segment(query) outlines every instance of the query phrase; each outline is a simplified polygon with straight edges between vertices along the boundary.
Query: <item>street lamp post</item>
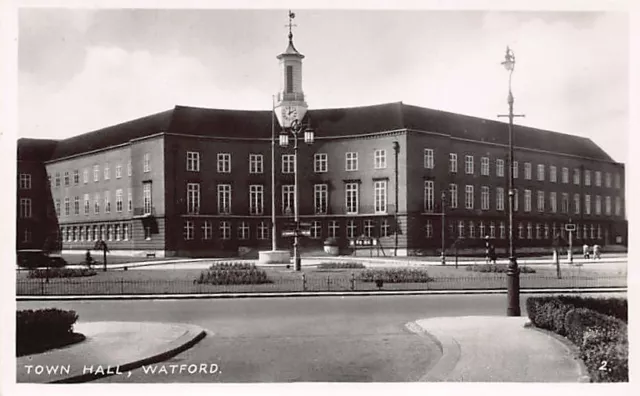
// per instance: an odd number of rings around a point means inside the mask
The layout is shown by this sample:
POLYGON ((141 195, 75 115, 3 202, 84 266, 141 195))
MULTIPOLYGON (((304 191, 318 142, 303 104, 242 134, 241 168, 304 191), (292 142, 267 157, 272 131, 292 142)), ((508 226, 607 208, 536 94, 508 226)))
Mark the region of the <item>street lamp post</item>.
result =
POLYGON ((441 212, 442 210, 441 217, 441 264, 446 266, 445 251, 445 219, 446 211, 445 213, 446 206, 445 208, 446 200, 446 192, 442 190, 441 197, 441 212))
POLYGON ((509 117, 508 129, 509 139, 509 154, 508 159, 509 175, 508 186, 509 208, 508 214, 509 232, 509 261, 507 273, 507 297, 508 301, 507 316, 520 316, 520 307, 519 296, 520 292, 519 271, 515 253, 514 238, 514 179, 513 164, 514 160, 513 139, 513 117, 521 117, 524 115, 514 115, 513 110, 513 106, 514 100, 511 88, 511 82, 515 64, 515 57, 513 51, 507 46, 505 60, 501 63, 509 73, 509 88, 508 95, 509 115, 499 115, 499 117, 509 117))
MULTIPOLYGON (((304 142, 311 145, 314 141, 314 132, 309 125, 304 125, 296 119, 292 123, 289 129, 289 131, 293 138, 294 158, 294 220, 295 224, 294 237, 294 241, 293 245, 294 249, 294 265, 295 271, 301 271, 301 259, 299 249, 299 239, 301 232, 300 228, 299 207, 298 153, 300 133, 304 130, 304 142)), ((289 133, 283 130, 279 138, 279 143, 281 147, 289 147, 289 133)))

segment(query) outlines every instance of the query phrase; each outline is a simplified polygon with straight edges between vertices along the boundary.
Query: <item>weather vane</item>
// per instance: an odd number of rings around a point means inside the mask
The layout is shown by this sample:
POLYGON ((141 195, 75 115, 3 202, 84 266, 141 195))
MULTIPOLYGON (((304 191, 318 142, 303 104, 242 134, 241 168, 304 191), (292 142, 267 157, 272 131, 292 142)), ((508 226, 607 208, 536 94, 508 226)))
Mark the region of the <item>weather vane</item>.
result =
POLYGON ((295 17, 295 13, 293 13, 290 9, 288 12, 289 24, 284 26, 289 28, 289 40, 291 41, 293 36, 292 31, 292 27, 296 27, 298 25, 293 24, 293 22, 292 22, 295 17))

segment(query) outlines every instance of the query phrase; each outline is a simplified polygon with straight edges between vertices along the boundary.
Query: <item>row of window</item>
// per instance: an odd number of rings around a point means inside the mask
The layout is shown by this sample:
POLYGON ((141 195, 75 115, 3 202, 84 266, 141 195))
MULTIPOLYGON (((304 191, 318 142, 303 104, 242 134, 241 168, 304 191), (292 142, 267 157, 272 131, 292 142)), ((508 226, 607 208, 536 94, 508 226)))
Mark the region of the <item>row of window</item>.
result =
MULTIPOLYGON (((72 175, 70 171, 64 171, 61 178, 61 172, 55 172, 53 184, 51 180, 52 176, 48 174, 49 184, 59 188, 61 185, 68 186, 72 184, 76 185, 80 184, 80 175, 79 170, 74 170, 72 175)), ((143 157, 143 172, 146 173, 151 171, 150 160, 150 154, 146 153, 143 157)), ((110 164, 106 163, 102 170, 103 180, 110 180, 111 176, 111 171, 110 164)), ((100 181, 100 165, 93 165, 93 181, 96 182, 100 181)), ((85 184, 89 183, 90 175, 90 168, 85 168, 82 173, 82 182, 85 184)), ((122 165, 119 161, 115 166, 115 178, 119 180, 122 176, 122 165)), ((132 176, 132 165, 130 160, 127 165, 127 175, 132 176)), ((22 175, 20 179, 22 181, 22 175)))
MULTIPOLYGON (((249 185, 249 214, 254 215, 264 215, 264 184, 249 185)), ((359 199, 360 184, 356 182, 345 183, 345 208, 347 214, 357 214, 360 208, 359 199)), ((328 210, 329 192, 328 184, 315 184, 313 190, 314 214, 326 214, 328 210)), ((387 213, 387 180, 374 180, 374 213, 387 213)), ((232 192, 231 184, 217 184, 217 192, 218 214, 231 214, 232 192)), ((187 183, 187 214, 200 214, 201 191, 200 183, 187 183)), ((281 209, 283 214, 293 214, 295 210, 295 185, 283 185, 281 189, 282 205, 281 209)))
POLYGON ((62 227, 61 226, 59 231, 61 240, 63 242, 93 242, 101 240, 104 241, 128 241, 131 236, 130 231, 133 227, 128 223, 117 223, 115 224, 89 225, 68 226, 62 227))
MULTIPOLYGON (((106 191, 102 194, 94 192, 93 197, 87 193, 82 197, 82 211, 81 208, 81 196, 74 196, 72 201, 70 197, 65 197, 62 203, 60 199, 55 199, 55 212, 59 216, 81 215, 79 214, 90 215, 93 205, 93 214, 99 214, 103 209, 105 213, 112 213, 111 196, 111 191, 106 191)), ((152 204, 151 183, 145 183, 143 187, 144 214, 151 213, 152 204)), ((115 212, 120 213, 125 211, 124 202, 124 196, 123 189, 117 189, 115 192, 115 212)), ((127 196, 126 211, 130 212, 133 211, 132 191, 128 191, 127 196)))
MULTIPOLYGON (((479 222, 458 220, 458 221, 448 221, 448 228, 449 236, 460 238, 467 238, 471 239, 488 237, 496 239, 507 239, 507 228, 504 222, 499 222, 497 228, 495 222, 479 222)), ((559 236, 566 241, 568 233, 565 228, 565 224, 551 223, 553 224, 545 223, 519 222, 517 226, 517 232, 514 228, 514 236, 518 239, 551 239, 559 236)), ((602 239, 602 228, 600 224, 576 224, 576 230, 573 236, 578 239, 602 239)), ((426 220, 424 228, 425 237, 429 239, 434 237, 434 229, 432 220, 426 220)))
MULTIPOLYGON (((548 197, 544 191, 537 191, 537 212, 549 211, 553 213, 558 213, 557 192, 549 192, 548 197), (549 207, 545 209, 548 201, 549 207)), ((434 181, 428 179, 424 184, 424 212, 431 212, 435 211, 435 188, 434 181)), ((594 195, 593 205, 590 194, 584 194, 584 214, 591 215, 593 210, 594 215, 602 215, 602 199, 601 195, 594 195)), ((450 208, 458 208, 458 185, 451 183, 449 185, 448 198, 446 193, 442 194, 443 203, 450 208)), ((475 197, 474 185, 465 185, 464 198, 465 209, 474 209, 475 197)), ((481 186, 481 210, 490 210, 491 193, 489 186, 481 186)), ((495 190, 495 210, 505 210, 505 189, 498 186, 495 190)), ((524 189, 524 212, 532 212, 532 190, 524 189)), ((568 193, 561 193, 560 213, 569 213, 570 202, 568 193)), ((581 194, 573 194, 573 214, 581 214, 581 194)), ((612 201, 610 196, 604 196, 604 215, 612 215, 612 201)), ((615 196, 615 215, 620 216, 622 212, 621 197, 615 196)), ((514 210, 519 211, 519 191, 514 188, 514 210)))

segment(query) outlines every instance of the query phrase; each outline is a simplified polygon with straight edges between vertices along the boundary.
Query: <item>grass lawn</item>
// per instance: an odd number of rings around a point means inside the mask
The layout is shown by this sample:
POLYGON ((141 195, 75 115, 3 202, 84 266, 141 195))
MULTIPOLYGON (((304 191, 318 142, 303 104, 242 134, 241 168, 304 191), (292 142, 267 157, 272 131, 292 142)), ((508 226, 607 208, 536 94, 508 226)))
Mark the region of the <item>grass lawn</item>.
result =
MULTIPOLYGON (((195 284, 194 280, 199 276, 202 270, 198 269, 141 269, 98 271, 95 276, 82 278, 50 279, 48 283, 40 279, 28 279, 26 272, 18 272, 17 295, 145 294, 256 292, 319 291, 377 290, 375 283, 358 280, 358 274, 364 269, 326 269, 304 268, 302 272, 277 268, 265 268, 268 277, 274 283, 258 285, 217 285, 195 284)), ((523 288, 582 287, 596 287, 627 286, 626 274, 614 269, 610 270, 570 267, 562 266, 562 279, 557 279, 554 266, 535 266, 536 273, 520 275, 520 283, 523 288)), ((384 284, 382 290, 434 290, 457 289, 506 289, 506 274, 467 271, 465 267, 456 268, 452 266, 430 266, 423 269, 435 280, 427 283, 410 283, 384 284)))

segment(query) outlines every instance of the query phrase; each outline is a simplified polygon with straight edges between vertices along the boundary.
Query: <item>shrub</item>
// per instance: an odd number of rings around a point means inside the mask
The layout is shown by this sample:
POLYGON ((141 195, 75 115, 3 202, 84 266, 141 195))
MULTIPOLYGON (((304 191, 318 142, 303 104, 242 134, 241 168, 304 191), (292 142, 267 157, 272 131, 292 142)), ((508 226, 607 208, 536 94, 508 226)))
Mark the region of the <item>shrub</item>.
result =
POLYGON ((254 264, 238 263, 222 263, 214 263, 208 270, 202 272, 198 278, 193 282, 200 284, 225 285, 260 284, 273 283, 268 278, 266 272, 257 268, 254 264))
POLYGON ((96 275, 96 271, 90 268, 53 268, 49 269, 34 269, 29 271, 28 278, 64 278, 83 277, 92 276, 96 275))
POLYGON ((88 249, 85 254, 85 256, 84 265, 85 265, 90 268, 94 265, 98 264, 97 263, 93 258, 90 251, 88 249))
MULTIPOLYGON (((466 271, 482 272, 505 273, 508 271, 508 266, 504 264, 481 264, 479 265, 471 265, 466 267, 466 271)), ((525 266, 519 266, 518 268, 520 273, 536 273, 535 269, 525 266)))
POLYGON ((362 263, 352 262, 325 262, 318 264, 317 268, 320 269, 364 269, 365 267, 362 263))
POLYGON ((571 305, 577 308, 587 308, 605 315, 612 316, 625 322, 628 323, 628 307, 627 300, 623 298, 602 298, 592 297, 570 296, 558 296, 558 299, 564 303, 571 305))
POLYGON ((62 344, 73 335, 73 325, 77 321, 78 316, 75 311, 67 311, 56 309, 42 309, 40 310, 22 310, 16 312, 16 334, 17 350, 18 356, 54 346, 62 344))
POLYGON ((429 277, 427 271, 422 269, 408 269, 404 268, 402 269, 390 269, 368 270, 363 271, 360 275, 360 280, 367 282, 375 282, 379 280, 388 283, 405 283, 414 282, 425 283, 435 280, 429 277))
POLYGON ((526 305, 529 318, 534 325, 541 328, 553 331, 564 336, 565 332, 565 317, 566 313, 575 307, 563 304, 557 297, 542 297, 540 298, 528 298, 526 305))

